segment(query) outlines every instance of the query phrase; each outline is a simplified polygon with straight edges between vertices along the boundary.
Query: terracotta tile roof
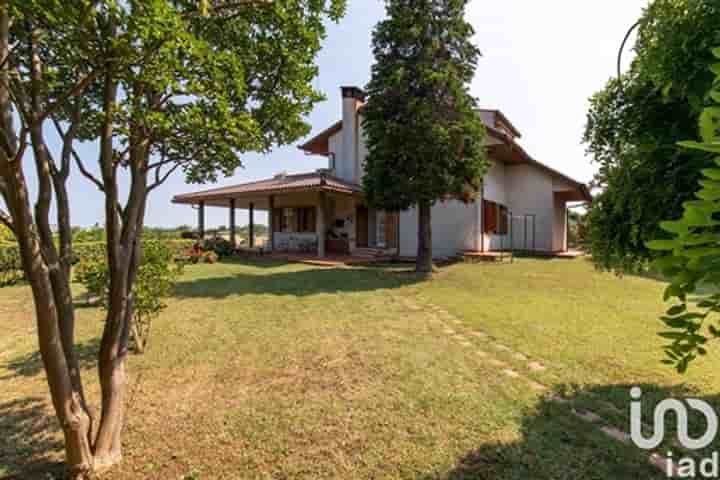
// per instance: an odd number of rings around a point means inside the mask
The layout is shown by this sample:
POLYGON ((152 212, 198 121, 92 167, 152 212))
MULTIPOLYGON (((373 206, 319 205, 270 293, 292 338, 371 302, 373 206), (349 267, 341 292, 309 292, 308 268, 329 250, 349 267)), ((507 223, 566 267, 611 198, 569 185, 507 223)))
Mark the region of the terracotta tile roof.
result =
POLYGON ((361 186, 338 178, 322 172, 288 175, 278 175, 273 178, 231 186, 178 195, 173 198, 173 203, 188 204, 196 204, 202 201, 227 199, 260 194, 269 194, 299 191, 318 190, 330 191, 349 194, 361 194, 362 190, 361 186))

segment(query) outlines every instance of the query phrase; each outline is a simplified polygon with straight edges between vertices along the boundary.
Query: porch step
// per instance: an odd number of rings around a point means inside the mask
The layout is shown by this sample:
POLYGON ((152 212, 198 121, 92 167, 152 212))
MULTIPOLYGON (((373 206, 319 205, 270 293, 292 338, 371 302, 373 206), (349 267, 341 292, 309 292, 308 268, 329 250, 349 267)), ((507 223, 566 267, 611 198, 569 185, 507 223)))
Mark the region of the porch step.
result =
POLYGON ((489 262, 495 262, 512 261, 513 257, 513 252, 495 252, 463 251, 462 254, 463 259, 466 263, 489 262))
POLYGON ((364 257, 368 257, 375 258, 385 256, 387 255, 386 251, 382 249, 376 248, 362 247, 364 248, 358 248, 353 252, 353 256, 364 257))

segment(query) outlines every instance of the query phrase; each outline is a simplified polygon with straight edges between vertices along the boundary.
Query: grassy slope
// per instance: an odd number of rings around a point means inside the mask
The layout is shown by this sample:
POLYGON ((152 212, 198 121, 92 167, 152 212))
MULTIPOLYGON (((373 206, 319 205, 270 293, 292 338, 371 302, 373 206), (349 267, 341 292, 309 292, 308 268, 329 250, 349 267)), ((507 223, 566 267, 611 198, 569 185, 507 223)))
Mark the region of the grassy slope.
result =
MULTIPOLYGON (((635 452, 612 442, 517 380, 506 377, 481 357, 444 334, 429 312, 409 309, 404 301, 442 305, 470 325, 484 330, 511 347, 543 360, 550 368, 536 378, 559 388, 569 383, 581 383, 577 396, 593 391, 621 404, 619 385, 634 381, 655 386, 658 393, 679 380, 657 363, 659 356, 654 335, 660 283, 634 278, 619 279, 594 272, 582 262, 523 261, 514 265, 457 265, 446 269, 431 283, 417 284, 410 275, 396 275, 380 269, 341 270, 277 264, 231 264, 190 267, 167 311, 156 323, 149 353, 131 359, 131 403, 125 441, 126 460, 110 479, 234 478, 587 479, 655 478, 635 452)), ((43 414, 48 408, 46 389, 37 356, 27 287, 0 289, 0 363, 0 475, 30 464, 58 457, 56 425, 43 414)), ((90 367, 102 316, 96 309, 80 309, 78 335, 90 367)), ((691 376, 692 384, 708 396, 719 382, 709 365, 691 376)), ((98 399, 94 373, 88 369, 89 395, 98 399)))

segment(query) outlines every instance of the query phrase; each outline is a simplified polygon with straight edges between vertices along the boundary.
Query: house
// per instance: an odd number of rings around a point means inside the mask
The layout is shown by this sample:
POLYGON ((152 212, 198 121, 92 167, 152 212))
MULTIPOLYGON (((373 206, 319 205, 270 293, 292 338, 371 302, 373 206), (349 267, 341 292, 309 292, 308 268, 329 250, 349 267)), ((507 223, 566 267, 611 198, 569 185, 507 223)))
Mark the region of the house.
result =
MULTIPOLYGON (((173 203, 198 206, 200 232, 204 231, 204 209, 208 206, 229 208, 231 228, 235 223, 235 209, 249 209, 251 232, 256 209, 269 211, 270 235, 268 248, 276 251, 315 252, 322 257, 329 253, 346 254, 369 248, 389 251, 403 257, 415 256, 417 248, 417 213, 415 209, 399 212, 389 212, 368 208, 361 186, 367 152, 362 125, 362 109, 366 95, 358 87, 342 87, 342 119, 298 147, 308 154, 328 158, 327 168, 304 174, 279 174, 270 179, 176 196, 173 203)), ((541 252, 562 252, 567 250, 567 203, 572 202, 587 202, 592 199, 585 185, 533 159, 517 142, 521 134, 499 110, 482 110, 481 115, 487 130, 487 144, 491 166, 485 177, 482 190, 474 202, 466 203, 453 199, 439 200, 432 209, 433 253, 436 257, 454 256, 463 251, 489 252, 513 248, 541 252)), ((254 247, 254 234, 249 243, 254 247)))

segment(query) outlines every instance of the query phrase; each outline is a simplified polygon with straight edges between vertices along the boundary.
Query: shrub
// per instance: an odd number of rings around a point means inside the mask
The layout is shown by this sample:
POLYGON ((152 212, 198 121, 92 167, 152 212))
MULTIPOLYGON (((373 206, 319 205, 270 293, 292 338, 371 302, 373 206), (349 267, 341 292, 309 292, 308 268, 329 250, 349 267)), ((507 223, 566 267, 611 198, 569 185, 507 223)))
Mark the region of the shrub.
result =
MULTIPOLYGON (((131 348, 137 353, 143 353, 148 345, 152 322, 167 307, 163 300, 171 295, 176 281, 182 270, 182 263, 174 261, 176 256, 174 250, 164 242, 156 241, 144 241, 143 246, 143 256, 133 290, 134 306, 131 334, 131 348)), ((90 294, 98 297, 103 307, 107 306, 109 286, 109 279, 107 263, 104 253, 95 251, 83 257, 75 269, 75 279, 84 284, 90 294)))
POLYGON ((214 264, 218 262, 219 260, 219 255, 213 251, 208 251, 210 252, 205 252, 202 257, 205 263, 210 264, 214 264))
POLYGON ((10 245, 0 245, 0 287, 2 287, 16 284, 24 278, 19 250, 16 245, 10 245))
POLYGON ((207 251, 212 251, 217 254, 219 258, 231 256, 235 253, 235 248, 233 244, 228 240, 222 237, 217 236, 210 239, 204 241, 203 245, 203 249, 207 251))

